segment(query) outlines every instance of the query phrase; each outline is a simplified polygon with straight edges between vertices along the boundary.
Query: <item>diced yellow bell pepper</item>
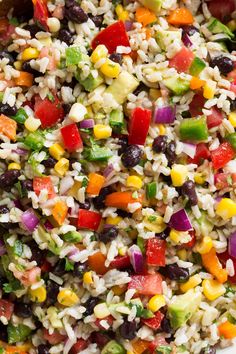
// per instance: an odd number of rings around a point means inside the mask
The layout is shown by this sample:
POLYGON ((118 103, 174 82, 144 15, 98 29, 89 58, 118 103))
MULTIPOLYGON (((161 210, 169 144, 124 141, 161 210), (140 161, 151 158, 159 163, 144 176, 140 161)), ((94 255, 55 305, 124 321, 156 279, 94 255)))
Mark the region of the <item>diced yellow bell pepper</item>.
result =
POLYGON ((128 187, 132 187, 136 189, 140 189, 142 186, 142 179, 140 177, 133 175, 131 176, 129 176, 126 181, 126 186, 128 187))
POLYGON ((210 279, 204 279, 202 283, 203 291, 203 292, 205 296, 208 300, 213 301, 224 294, 226 291, 225 287, 221 283, 216 280, 210 279))
POLYGON ((184 165, 179 164, 175 164, 172 166, 171 173, 171 177, 173 186, 178 187, 182 186, 186 180, 187 179, 188 171, 187 167, 184 165))
POLYGON ((163 295, 156 295, 154 296, 150 299, 148 303, 148 307, 150 311, 155 312, 159 310, 160 308, 165 306, 166 304, 166 303, 165 299, 163 295))
POLYGON ((195 247, 196 252, 200 253, 201 254, 205 254, 209 252, 213 246, 213 242, 211 238, 209 236, 205 236, 201 241, 202 242, 197 243, 195 247))
POLYGON ((223 220, 227 220, 235 216, 236 216, 236 202, 235 202, 229 198, 222 198, 216 207, 216 214, 222 218, 223 220))
POLYGON ((118 225, 123 219, 121 217, 117 216, 118 217, 107 217, 106 222, 106 224, 114 225, 118 225))
POLYGON ((112 130, 110 126, 109 125, 97 124, 95 124, 93 129, 94 135, 96 139, 106 139, 110 137, 112 133, 112 130))
POLYGON ((201 284, 202 280, 200 276, 201 275, 196 274, 192 276, 191 276, 188 281, 180 285, 180 288, 182 292, 186 292, 191 289, 196 287, 197 285, 201 284))

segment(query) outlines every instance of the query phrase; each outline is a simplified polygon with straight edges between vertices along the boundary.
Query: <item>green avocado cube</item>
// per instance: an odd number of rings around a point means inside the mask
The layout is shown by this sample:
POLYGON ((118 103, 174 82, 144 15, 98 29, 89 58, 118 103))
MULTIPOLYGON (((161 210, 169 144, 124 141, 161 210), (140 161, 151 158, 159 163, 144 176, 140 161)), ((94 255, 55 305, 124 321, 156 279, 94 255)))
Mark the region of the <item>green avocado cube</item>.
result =
POLYGON ((176 95, 179 96, 183 95, 183 94, 189 90, 190 86, 190 81, 186 79, 184 79, 178 76, 174 76, 170 78, 168 78, 163 80, 163 84, 176 95))
POLYGON ((200 58, 196 57, 195 57, 190 67, 189 71, 192 76, 198 76, 201 72, 206 66, 206 65, 200 58))
POLYGON ((146 7, 156 13, 160 11, 161 9, 162 3, 163 5, 163 0, 141 0, 141 3, 146 7))

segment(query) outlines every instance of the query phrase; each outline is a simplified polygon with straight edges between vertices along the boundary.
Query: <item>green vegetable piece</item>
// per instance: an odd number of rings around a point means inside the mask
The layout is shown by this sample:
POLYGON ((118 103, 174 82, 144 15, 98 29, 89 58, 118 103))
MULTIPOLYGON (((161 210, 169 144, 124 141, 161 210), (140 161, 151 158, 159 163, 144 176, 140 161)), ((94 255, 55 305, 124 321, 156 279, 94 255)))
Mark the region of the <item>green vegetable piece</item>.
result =
POLYGON ((163 5, 163 0, 141 0, 141 2, 143 5, 156 13, 160 11, 161 9, 162 3, 163 5))
POLYGON ((4 92, 0 92, 0 102, 2 102, 4 96, 4 92))
POLYGON ((37 151, 41 150, 44 146, 44 140, 45 142, 44 135, 40 130, 37 130, 37 131, 29 133, 26 137, 24 141, 24 144, 31 149, 37 151))
POLYGON ((153 312, 147 309, 143 309, 141 313, 141 317, 145 319, 149 319, 154 317, 154 316, 153 312))
POLYGON ((165 50, 169 47, 168 46, 174 43, 181 43, 181 32, 177 30, 177 31, 170 30, 172 31, 170 31, 158 30, 156 34, 156 40, 158 44, 162 50, 165 50))
POLYGON ((126 352, 123 346, 114 340, 112 340, 108 342, 103 349, 102 348, 101 354, 125 354, 126 352))
POLYGON ((175 77, 168 78, 163 80, 163 84, 175 94, 175 95, 180 96, 182 95, 189 90, 190 86, 190 81, 186 79, 184 79, 178 76, 173 76, 175 77))
POLYGON ((105 93, 110 93, 113 97, 119 104, 123 104, 127 98, 128 94, 133 92, 138 86, 139 82, 134 76, 129 73, 125 71, 122 71, 118 77, 118 78, 114 79, 111 85, 106 89, 105 93))
POLYGON ((84 156, 88 161, 92 162, 96 161, 98 162, 102 162, 106 161, 112 156, 112 152, 109 148, 103 147, 101 147, 97 145, 94 145, 90 148, 85 148, 84 151, 84 156))
POLYGON ((230 143, 234 150, 235 149, 236 151, 236 133, 231 133, 233 134, 230 134, 226 136, 226 140, 230 143))
POLYGON ((213 17, 212 17, 208 26, 209 31, 210 31, 214 34, 218 34, 218 33, 222 34, 223 33, 227 35, 229 39, 230 38, 233 39, 234 37, 234 33, 231 32, 229 28, 217 19, 213 17))
POLYGON ((157 186, 156 182, 150 182, 152 183, 148 183, 146 187, 146 195, 147 199, 150 199, 155 198, 157 190, 157 186))
POLYGON ((113 110, 110 114, 109 120, 109 124, 114 131, 115 132, 120 133, 121 131, 124 126, 124 115, 122 111, 118 110, 113 110))
POLYGON ((170 346, 166 346, 162 345, 160 346, 156 349, 156 353, 159 354, 171 354, 172 350, 172 347, 170 346))
POLYGON ((208 219, 207 213, 206 213, 202 211, 201 213, 201 217, 197 219, 197 221, 199 225, 200 231, 202 236, 208 236, 212 231, 214 226, 208 219))
POLYGON ((82 240, 82 236, 79 232, 75 231, 70 231, 68 232, 62 236, 63 240, 66 242, 75 242, 75 243, 83 241, 82 240))
POLYGON ((66 259, 65 257, 65 270, 68 271, 74 270, 74 263, 70 262, 67 257, 66 259))
POLYGON ((191 118, 182 120, 180 124, 179 131, 181 140, 186 141, 186 140, 193 141, 206 141, 209 135, 208 132, 207 124, 205 115, 201 117, 197 118, 191 118))
POLYGON ((201 72, 206 66, 206 65, 200 58, 196 57, 195 57, 190 67, 189 71, 192 76, 198 76, 201 72))
POLYGON ((32 330, 27 326, 23 324, 20 324, 16 326, 12 326, 14 325, 10 323, 7 327, 8 339, 8 343, 11 344, 18 342, 22 342, 27 339, 27 338, 30 334, 32 330))
POLYGON ((13 251, 15 255, 20 257, 22 255, 23 251, 23 245, 21 241, 20 240, 16 240, 13 247, 13 251))
POLYGON ((23 124, 24 124, 26 120, 28 117, 24 109, 22 108, 21 108, 16 112, 18 113, 14 116, 12 116, 10 117, 18 123, 23 124))
POLYGON ((137 239, 137 245, 140 249, 143 255, 145 255, 146 251, 145 245, 145 241, 142 237, 138 236, 137 239))
POLYGON ((90 73, 86 79, 81 79, 80 74, 75 75, 77 80, 78 80, 81 85, 83 86, 86 91, 91 92, 95 89, 100 85, 103 83, 103 79, 99 74, 95 79, 91 73, 90 73))
POLYGON ((80 47, 76 46, 74 46, 66 49, 66 66, 75 65, 76 65, 81 61, 83 60, 83 55, 84 55, 81 51, 80 47))
POLYGON ((202 297, 202 295, 200 292, 196 292, 192 289, 182 295, 177 295, 175 299, 171 301, 171 302, 168 306, 168 311, 170 319, 171 325, 174 329, 176 329, 180 327, 186 323, 192 316, 197 310, 201 301, 202 297))

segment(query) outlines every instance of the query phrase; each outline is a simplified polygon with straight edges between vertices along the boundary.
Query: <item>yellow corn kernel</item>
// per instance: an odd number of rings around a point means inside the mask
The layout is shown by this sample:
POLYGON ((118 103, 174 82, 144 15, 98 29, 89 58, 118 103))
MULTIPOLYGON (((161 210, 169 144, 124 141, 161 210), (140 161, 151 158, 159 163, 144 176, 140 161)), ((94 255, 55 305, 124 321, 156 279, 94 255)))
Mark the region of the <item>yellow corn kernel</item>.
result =
POLYGON ((98 319, 102 319, 110 315, 110 312, 108 308, 106 303, 101 303, 97 305, 94 308, 94 314, 98 319))
POLYGON ((117 16, 119 20, 124 21, 128 20, 129 16, 129 15, 128 11, 124 10, 123 6, 120 4, 118 4, 115 9, 117 16))
POLYGON ((177 251, 177 254, 180 259, 184 261, 186 261, 188 256, 186 249, 181 249, 177 251))
POLYGON ((191 289, 196 287, 197 285, 201 284, 202 280, 200 276, 198 275, 200 274, 196 274, 192 276, 191 276, 188 281, 180 285, 180 288, 182 292, 186 292, 191 289))
POLYGON ((21 54, 21 58, 23 61, 27 61, 33 59, 37 59, 39 55, 39 51, 35 48, 31 47, 26 48, 21 54))
POLYGON ((72 290, 68 289, 62 289, 58 294, 57 299, 60 304, 67 307, 73 306, 79 302, 79 299, 77 295, 72 290))
POLYGON ((119 296, 121 295, 126 291, 127 287, 126 285, 118 285, 114 286, 111 288, 114 294, 115 295, 119 296))
POLYGON ((165 135, 166 131, 166 129, 164 125, 162 124, 157 124, 158 129, 159 131, 159 135, 165 135))
POLYGON ((93 129, 94 135, 96 139, 106 139, 110 137, 112 133, 112 130, 110 126, 101 124, 96 124, 93 129))
POLYGON ((154 312, 158 311, 161 307, 164 307, 166 303, 165 299, 163 295, 156 295, 154 296, 150 299, 148 303, 148 307, 150 311, 154 312))
POLYGON ((40 126, 41 125, 41 121, 40 120, 33 117, 28 117, 25 122, 24 124, 26 129, 31 132, 35 132, 40 126))
POLYGON ((216 214, 222 218, 224 220, 226 220, 231 218, 234 216, 236 216, 236 203, 232 200, 229 198, 224 198, 217 204, 216 209, 216 214))
POLYGON ((89 284, 93 283, 92 273, 90 270, 89 272, 85 272, 83 276, 83 281, 85 284, 89 284))
POLYGON ((54 143, 53 145, 49 147, 49 151, 50 155, 56 159, 56 160, 60 160, 63 156, 65 152, 64 148, 58 143, 54 143))
POLYGON ((8 166, 8 170, 20 170, 21 168, 20 164, 16 163, 12 162, 14 163, 10 163, 8 166))
POLYGON ((108 51, 105 45, 101 44, 96 47, 92 53, 91 57, 90 58, 92 62, 93 63, 95 64, 97 62, 101 59, 104 58, 106 58, 108 54, 108 51))
POLYGON ((228 117, 229 121, 232 125, 232 126, 236 128, 236 112, 231 112, 228 117))
POLYGON ((22 62, 20 61, 15 61, 14 64, 15 69, 17 70, 21 70, 22 68, 22 62))
POLYGON ((117 78, 119 76, 120 70, 120 65, 117 63, 116 63, 109 59, 108 58, 102 66, 101 64, 100 70, 104 75, 110 78, 117 78))
POLYGON ((224 294, 226 291, 225 287, 221 283, 216 280, 210 279, 206 279, 202 281, 203 292, 205 296, 208 300, 213 301, 224 294))
POLYGON ((126 181, 126 186, 128 187, 132 187, 136 189, 140 189, 142 186, 142 179, 140 177, 133 175, 131 176, 129 176, 126 181))
POLYGON ((149 95, 152 100, 157 100, 160 96, 161 98, 161 94, 160 90, 152 88, 149 90, 149 95))
POLYGON ((55 164, 54 168, 57 173, 61 176, 64 176, 68 170, 69 168, 69 160, 64 158, 62 158, 55 164))
POLYGON ((188 171, 187 167, 184 165, 178 164, 174 164, 171 170, 171 173, 170 173, 172 181, 173 186, 178 187, 182 186, 186 180, 187 179, 188 171))
POLYGON ((214 98, 215 92, 215 88, 211 86, 207 83, 206 83, 203 88, 203 94, 204 98, 209 99, 210 99, 214 98))
POLYGON ((171 240, 172 241, 177 244, 180 243, 181 239, 181 232, 177 231, 173 229, 171 229, 169 236, 171 240))
POLYGON ((125 246, 121 247, 118 249, 118 253, 121 257, 122 256, 126 255, 127 251, 127 247, 125 246))
POLYGON ((121 217, 117 216, 118 217, 107 217, 106 222, 106 224, 114 225, 118 225, 123 219, 121 217))
POLYGON ((164 231, 166 227, 166 225, 162 217, 158 215, 153 215, 155 214, 149 216, 145 216, 144 220, 143 221, 144 227, 150 231, 152 231, 156 233, 160 233, 164 231))
POLYGON ((196 173, 194 176, 194 180, 197 184, 201 185, 205 183, 205 178, 203 178, 203 177, 200 173, 196 173))
POLYGON ((46 299, 47 294, 46 290, 44 286, 42 286, 36 289, 31 289, 30 288, 29 293, 31 300, 31 301, 35 302, 39 302, 40 303, 45 301, 46 299))
POLYGON ((206 236, 200 241, 202 242, 197 243, 195 247, 196 252, 200 253, 201 254, 205 254, 207 253, 212 249, 213 245, 212 239, 208 236, 206 236))

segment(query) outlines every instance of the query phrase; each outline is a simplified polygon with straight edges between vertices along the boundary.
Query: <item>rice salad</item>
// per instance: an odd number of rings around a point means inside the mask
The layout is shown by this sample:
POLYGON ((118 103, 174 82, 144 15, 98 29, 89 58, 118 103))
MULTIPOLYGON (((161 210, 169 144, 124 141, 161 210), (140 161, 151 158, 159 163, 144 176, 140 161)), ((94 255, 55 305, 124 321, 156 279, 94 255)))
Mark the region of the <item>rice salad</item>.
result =
POLYGON ((0 353, 37 354, 126 354, 215 354, 222 348, 231 346, 236 335, 236 131, 236 14, 235 1, 165 0, 100 0, 33 0, 24 16, 17 16, 12 8, 0 22, 1 49, 0 54, 0 229, 0 353))

